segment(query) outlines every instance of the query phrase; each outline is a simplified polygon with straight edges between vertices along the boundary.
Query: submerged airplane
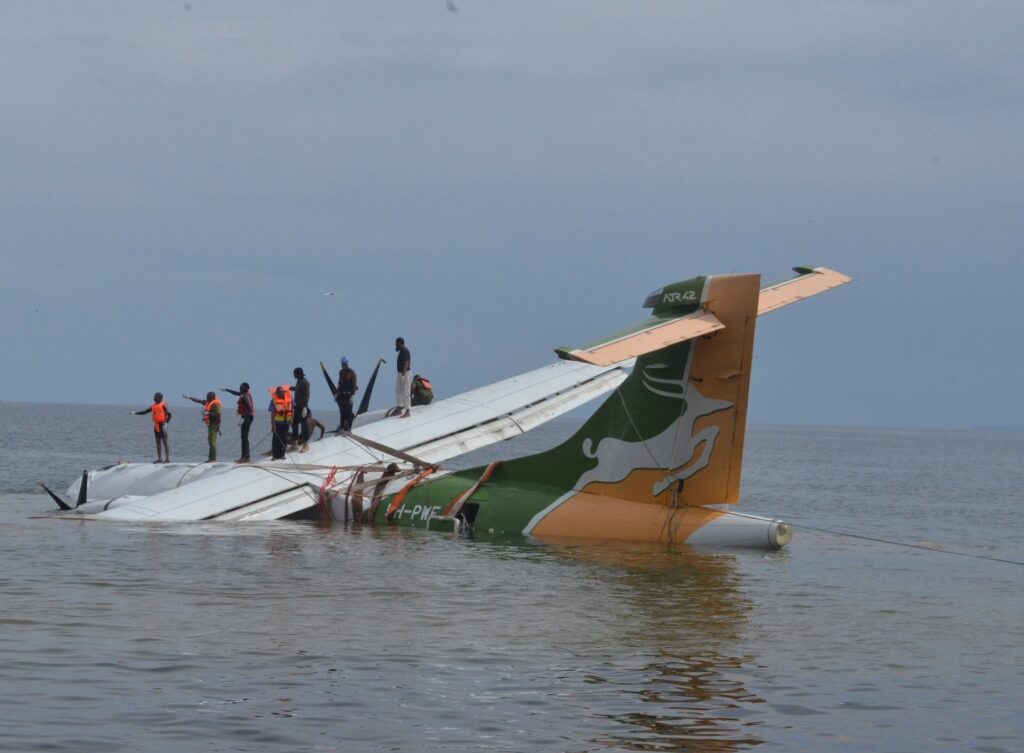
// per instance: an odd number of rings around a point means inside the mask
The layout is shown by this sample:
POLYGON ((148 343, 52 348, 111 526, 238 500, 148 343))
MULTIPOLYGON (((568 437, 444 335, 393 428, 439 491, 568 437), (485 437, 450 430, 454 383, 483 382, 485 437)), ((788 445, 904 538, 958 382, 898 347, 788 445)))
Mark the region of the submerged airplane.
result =
POLYGON ((755 328, 757 316, 851 281, 848 276, 825 268, 796 267, 797 277, 761 289, 760 274, 731 274, 694 278, 663 287, 646 298, 649 318, 583 347, 555 349, 562 361, 413 410, 411 419, 386 419, 384 410, 358 416, 352 433, 315 442, 299 461, 293 452, 283 460, 238 465, 229 463, 155 464, 123 463, 86 473, 67 490, 76 507, 46 489, 68 517, 126 521, 263 520, 317 516, 358 524, 405 526, 477 536, 520 534, 536 536, 779 548, 790 542, 792 531, 783 521, 729 511, 728 506, 738 501, 755 328), (440 462, 524 432, 607 392, 612 394, 568 440, 545 452, 459 471, 441 469, 440 462))

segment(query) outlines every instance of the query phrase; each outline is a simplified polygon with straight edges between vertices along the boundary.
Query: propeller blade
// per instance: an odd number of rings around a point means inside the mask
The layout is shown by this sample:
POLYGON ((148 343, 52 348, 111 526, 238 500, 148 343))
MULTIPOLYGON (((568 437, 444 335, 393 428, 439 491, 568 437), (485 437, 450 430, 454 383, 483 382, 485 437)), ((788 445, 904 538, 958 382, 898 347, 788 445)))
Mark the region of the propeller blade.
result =
POLYGON ((320 366, 324 377, 329 387, 332 396, 336 395, 337 389, 327 369, 322 361, 320 361, 320 366))
POLYGON ((88 472, 87 470, 83 470, 79 493, 76 505, 76 508, 81 506, 87 502, 87 492, 88 472))
POLYGON ((378 362, 371 376, 367 385, 366 390, 361 400, 357 413, 357 415, 361 415, 367 412, 369 408, 369 404, 376 378, 377 378, 380 366, 386 362, 382 357, 378 362))
POLYGON ((69 511, 73 508, 65 502, 65 501, 46 486, 42 481, 35 482, 53 499, 61 510, 69 511))

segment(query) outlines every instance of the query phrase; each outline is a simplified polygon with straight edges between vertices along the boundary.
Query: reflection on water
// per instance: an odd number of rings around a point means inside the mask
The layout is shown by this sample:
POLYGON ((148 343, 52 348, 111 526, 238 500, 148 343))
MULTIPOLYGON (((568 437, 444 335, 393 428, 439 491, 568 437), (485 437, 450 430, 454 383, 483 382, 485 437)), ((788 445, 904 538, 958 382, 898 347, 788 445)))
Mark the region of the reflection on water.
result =
POLYGON ((744 615, 750 607, 749 601, 737 593, 734 555, 721 552, 702 552, 686 546, 667 548, 663 545, 634 542, 573 542, 545 540, 544 544, 558 557, 588 565, 588 574, 609 584, 626 586, 621 596, 631 605, 635 622, 623 637, 637 634, 644 640, 668 643, 698 641, 700 646, 736 638, 744 623, 744 615))
POLYGON ((703 750, 728 751, 762 743, 748 707, 764 701, 746 688, 742 678, 744 659, 736 652, 751 604, 736 588, 735 560, 730 554, 698 552, 686 546, 670 549, 656 545, 615 542, 564 542, 549 542, 553 555, 587 565, 591 573, 619 591, 627 618, 619 627, 623 657, 593 668, 584 675, 585 682, 603 686, 603 716, 624 728, 595 738, 594 744, 630 750, 703 750), (633 647, 658 651, 656 658, 639 656, 623 661, 633 647))
POLYGON ((742 682, 729 676, 742 670, 742 659, 713 653, 708 655, 675 657, 666 661, 649 663, 638 669, 635 687, 627 688, 621 676, 616 680, 621 692, 632 693, 653 705, 655 710, 649 713, 628 712, 608 716, 629 728, 626 733, 594 742, 611 743, 629 750, 733 751, 765 742, 750 730, 758 723, 743 720, 745 705, 764 702, 745 688, 742 682))

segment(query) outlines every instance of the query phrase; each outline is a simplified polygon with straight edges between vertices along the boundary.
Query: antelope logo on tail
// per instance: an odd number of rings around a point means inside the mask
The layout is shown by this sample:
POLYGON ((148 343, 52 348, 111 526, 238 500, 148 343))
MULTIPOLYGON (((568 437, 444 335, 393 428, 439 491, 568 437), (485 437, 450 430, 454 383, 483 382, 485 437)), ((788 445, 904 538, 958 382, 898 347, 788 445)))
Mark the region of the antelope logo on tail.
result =
POLYGON ((688 385, 687 373, 680 379, 657 377, 651 372, 669 367, 665 364, 652 364, 643 368, 642 381, 645 388, 650 393, 681 402, 677 419, 656 436, 635 442, 628 442, 612 437, 601 438, 595 450, 591 438, 583 439, 582 450, 585 457, 598 460, 598 465, 582 475, 576 485, 576 489, 584 489, 590 482, 615 483, 623 480, 635 469, 646 468, 667 469, 670 473, 654 484, 653 493, 655 497, 677 482, 684 481, 705 468, 709 463, 719 431, 718 426, 709 426, 694 435, 694 424, 700 418, 734 407, 732 402, 704 397, 694 385, 688 385), (700 454, 694 457, 699 446, 700 454))

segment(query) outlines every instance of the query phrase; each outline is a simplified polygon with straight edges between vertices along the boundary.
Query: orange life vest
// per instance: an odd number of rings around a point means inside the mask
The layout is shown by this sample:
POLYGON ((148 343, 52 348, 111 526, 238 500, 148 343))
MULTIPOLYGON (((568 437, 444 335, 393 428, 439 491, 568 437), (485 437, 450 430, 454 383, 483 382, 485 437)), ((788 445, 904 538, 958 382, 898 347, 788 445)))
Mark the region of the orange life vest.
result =
POLYGON ((277 395, 277 388, 269 388, 274 405, 273 421, 280 422, 291 421, 293 416, 293 405, 290 385, 282 385, 280 388, 284 393, 283 397, 277 395))
POLYGON ((212 413, 213 406, 216 406, 222 409, 222 402, 216 397, 204 404, 203 419, 203 423, 210 424, 211 420, 211 416, 216 415, 215 423, 220 423, 220 411, 215 414, 212 413))
POLYGON ((165 402, 161 401, 160 403, 154 403, 151 405, 152 417, 155 427, 158 431, 163 424, 167 422, 169 413, 165 402))

